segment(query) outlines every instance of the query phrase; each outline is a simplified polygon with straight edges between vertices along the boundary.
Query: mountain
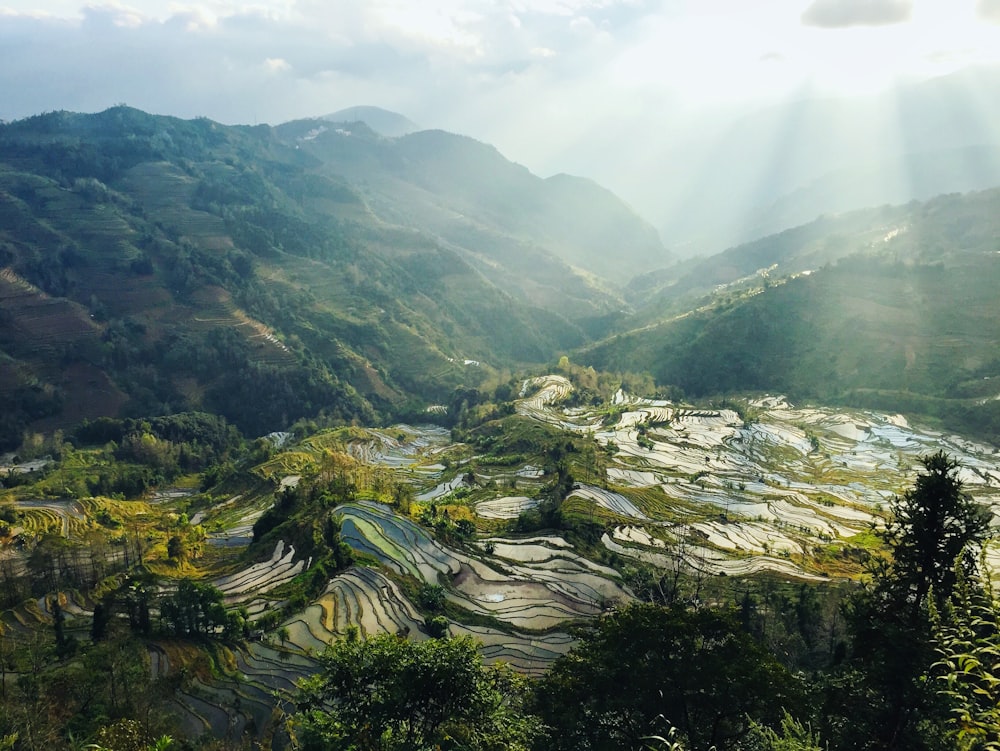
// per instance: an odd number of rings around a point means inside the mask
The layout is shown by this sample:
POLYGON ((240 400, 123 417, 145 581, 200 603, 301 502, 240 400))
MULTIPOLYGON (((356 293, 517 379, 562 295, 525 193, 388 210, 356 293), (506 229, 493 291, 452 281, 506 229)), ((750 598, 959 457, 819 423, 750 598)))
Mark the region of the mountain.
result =
POLYGON ((863 97, 837 98, 804 97, 748 112, 721 112, 710 122, 686 123, 673 129, 673 139, 657 138, 660 123, 638 123, 635 135, 605 154, 579 157, 604 162, 592 169, 634 202, 678 255, 706 255, 810 221, 823 214, 930 198, 943 193, 985 189, 1000 184, 1000 107, 992 93, 1000 86, 1000 66, 972 68, 925 82, 899 84, 881 93, 863 97), (658 148, 650 153, 650 142, 658 148))
MULTIPOLYGON (((508 291, 525 291, 532 303, 581 316, 592 314, 593 288, 605 287, 600 277, 624 284, 639 268, 658 268, 671 260, 654 229, 611 193, 583 179, 560 176, 544 180, 506 159, 493 147, 470 138, 436 130, 419 132, 389 141, 375 137, 367 130, 322 129, 312 121, 300 121, 278 127, 280 135, 298 140, 300 148, 321 161, 330 174, 342 175, 354 184, 364 186, 366 200, 390 221, 429 232, 457 246, 471 251, 470 260, 495 274, 497 261, 515 274, 504 282, 508 291), (583 277, 566 268, 567 264, 587 274, 583 277)), ((598 306, 603 309, 621 307, 622 301, 608 298, 598 306)))
POLYGON ((336 111, 321 118, 335 123, 346 123, 363 122, 373 131, 383 136, 390 137, 397 137, 421 130, 420 126, 401 114, 373 106, 355 106, 336 111))
MULTIPOLYGON (((446 399, 458 385, 480 383, 495 368, 540 361, 589 339, 587 317, 621 308, 620 293, 569 263, 578 245, 582 268, 596 245, 559 213, 559 191, 481 143, 437 131, 387 140, 360 123, 342 132, 323 120, 282 126, 228 127, 203 119, 185 121, 117 107, 95 115, 51 113, 0 126, 0 395, 8 405, 0 425, 4 445, 12 445, 27 426, 50 428, 106 414, 141 415, 199 408, 223 414, 251 435, 265 433, 315 415, 368 421, 446 399)), ((654 233, 610 195, 588 188, 585 208, 622 223, 606 235, 650 240, 639 252, 662 252, 654 233)))
POLYGON ((627 362, 632 370, 649 370, 659 383, 679 386, 691 397, 754 391, 779 392, 797 398, 937 416, 950 426, 996 439, 1000 436, 1000 404, 997 400, 1000 361, 995 354, 1000 343, 1000 319, 996 314, 996 290, 1000 280, 1000 188, 971 194, 942 196, 930 201, 830 217, 687 266, 685 275, 661 285, 648 301, 647 317, 634 320, 641 325, 587 348, 575 357, 599 369, 627 362), (682 311, 663 322, 664 310, 682 311))
POLYGON ((808 222, 821 214, 838 213, 878 205, 903 203, 912 200, 927 200, 941 194, 987 189, 1000 184, 1000 149, 994 144, 915 153, 863 165, 853 165, 826 174, 779 198, 772 204, 755 215, 753 226, 746 229, 747 235, 761 237, 808 222))

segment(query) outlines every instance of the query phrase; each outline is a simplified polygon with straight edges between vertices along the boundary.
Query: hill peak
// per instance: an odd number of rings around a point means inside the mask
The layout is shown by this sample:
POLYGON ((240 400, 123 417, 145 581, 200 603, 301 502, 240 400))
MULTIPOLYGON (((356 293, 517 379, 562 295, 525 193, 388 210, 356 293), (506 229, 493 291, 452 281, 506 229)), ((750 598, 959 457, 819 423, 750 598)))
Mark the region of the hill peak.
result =
POLYGON ((421 127, 403 115, 375 106, 362 105, 349 107, 321 117, 320 119, 336 122, 363 122, 376 132, 387 137, 397 137, 421 130, 421 127))

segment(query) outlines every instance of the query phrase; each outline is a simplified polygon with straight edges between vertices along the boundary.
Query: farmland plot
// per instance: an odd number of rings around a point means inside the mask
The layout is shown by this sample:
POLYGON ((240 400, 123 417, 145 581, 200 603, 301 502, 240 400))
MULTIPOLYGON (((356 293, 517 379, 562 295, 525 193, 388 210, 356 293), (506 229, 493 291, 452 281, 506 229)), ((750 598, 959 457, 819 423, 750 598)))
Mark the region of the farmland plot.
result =
POLYGON ((253 565, 237 573, 217 578, 211 583, 222 592, 227 605, 242 603, 257 595, 265 593, 289 581, 308 567, 308 562, 303 560, 294 562, 294 548, 289 545, 286 550, 284 541, 278 541, 270 559, 253 565))
MULTIPOLYGON (((608 551, 672 571, 683 569, 714 575, 744 576, 768 571, 802 581, 822 581, 826 572, 816 551, 833 542, 844 548, 876 519, 893 496, 911 485, 921 456, 942 448, 961 462, 967 490, 984 502, 1000 506, 1000 476, 993 448, 912 426, 897 416, 796 407, 777 396, 754 401, 752 421, 728 409, 697 409, 661 400, 637 399, 620 390, 610 410, 561 407, 573 386, 559 375, 526 380, 516 412, 582 436, 593 436, 605 474, 573 487, 563 511, 590 508, 607 529, 600 542, 608 551)), ((443 586, 450 633, 475 636, 487 661, 506 661, 525 674, 538 675, 574 643, 566 628, 632 596, 613 570, 581 556, 566 539, 552 534, 519 539, 501 534, 453 545, 434 538, 431 532, 379 503, 360 501, 338 506, 342 540, 384 568, 354 567, 331 579, 319 599, 282 623, 281 638, 250 645, 234 657, 241 680, 195 686, 184 702, 189 724, 221 736, 270 721, 271 691, 291 692, 295 678, 315 671, 315 654, 356 626, 362 634, 393 633, 426 640, 425 614, 406 595, 421 583, 443 586)), ((419 500, 436 501, 460 487, 461 480, 441 476, 449 435, 444 429, 397 426, 383 430, 349 431, 348 445, 354 457, 411 479, 419 473, 419 500)), ((255 618, 278 606, 267 594, 309 567, 285 544, 277 544, 268 560, 213 580, 230 604, 243 603, 255 618)), ((522 461, 506 467, 520 490, 489 499, 485 482, 468 489, 469 505, 492 531, 541 503, 532 495, 543 471, 522 461)), ((266 501, 235 498, 192 520, 208 522, 216 539, 244 544, 266 501)), ((321 436, 273 459, 268 476, 275 487, 316 470, 322 455, 321 436)), ((46 525, 75 524, 74 514, 40 506, 35 511, 46 525)), ((490 475, 472 468, 480 481, 490 475)), ((1000 549, 989 560, 1000 563, 1000 549)))
MULTIPOLYGON (((861 411, 842 412, 826 408, 795 408, 779 395, 753 400, 754 420, 746 422, 733 410, 692 409, 666 401, 635 398, 620 390, 611 401, 618 414, 614 424, 602 425, 597 411, 562 409, 559 405, 573 387, 558 375, 525 380, 518 412, 571 431, 592 435, 597 444, 611 449, 604 488, 581 486, 570 496, 647 525, 661 525, 683 514, 690 525, 684 531, 702 548, 695 563, 704 570, 731 573, 768 569, 803 577, 821 573, 809 563, 810 552, 833 540, 848 540, 870 528, 891 498, 911 485, 922 456, 942 449, 962 464, 961 476, 967 491, 983 502, 1000 509, 1000 476, 994 448, 956 437, 914 427, 900 416, 861 411), (647 501, 654 490, 661 500, 652 505, 647 501)), ((632 539, 609 534, 604 541, 611 550, 649 560, 663 554, 632 539)))
POLYGON ((477 503, 475 509, 478 516, 489 519, 515 519, 522 513, 535 507, 540 503, 539 499, 522 496, 516 497, 502 497, 477 503))
POLYGON ((72 500, 18 500, 15 505, 23 514, 21 524, 28 533, 38 534, 44 532, 53 532, 67 538, 71 533, 81 532, 88 527, 88 517, 83 513, 80 502, 72 500))
POLYGON ((537 635, 527 635, 516 632, 501 631, 487 627, 452 624, 450 631, 453 635, 468 635, 476 639, 481 645, 480 650, 487 663, 505 662, 523 675, 540 676, 559 657, 567 653, 575 643, 575 638, 564 632, 553 632, 537 635))
POLYGON ((342 505, 336 509, 342 520, 342 539, 360 551, 371 553, 382 561, 386 566, 400 574, 407 574, 430 583, 436 582, 439 574, 457 574, 462 562, 455 554, 447 550, 429 536, 427 532, 413 522, 393 514, 386 506, 369 502, 342 505))
POLYGON ((416 427, 402 424, 385 430, 367 430, 368 440, 356 439, 350 442, 348 448, 351 455, 365 463, 381 465, 394 468, 417 468, 428 456, 432 456, 450 444, 450 433, 445 428, 429 425, 416 427))
POLYGON ((494 550, 493 566, 487 553, 478 558, 444 547, 413 522, 395 515, 387 508, 373 503, 357 503, 338 507, 342 520, 342 538, 358 550, 372 554, 396 573, 413 576, 429 584, 444 580, 448 585, 447 598, 456 605, 477 614, 490 616, 516 627, 537 630, 550 629, 567 621, 596 615, 607 602, 629 598, 628 594, 612 577, 614 572, 589 562, 556 543, 554 547, 532 543, 521 545, 516 541, 500 541, 500 554, 494 550))
POLYGON ((320 651, 329 643, 344 636, 348 626, 356 626, 364 637, 380 633, 404 634, 417 639, 426 638, 422 630, 423 618, 394 582, 375 569, 353 568, 331 580, 324 594, 301 614, 284 622, 289 632, 289 643, 303 652, 320 651))
POLYGON ((570 495, 585 498, 600 506, 609 510, 616 514, 637 519, 647 519, 646 515, 641 511, 629 500, 621 494, 595 487, 585 485, 573 490, 570 495))

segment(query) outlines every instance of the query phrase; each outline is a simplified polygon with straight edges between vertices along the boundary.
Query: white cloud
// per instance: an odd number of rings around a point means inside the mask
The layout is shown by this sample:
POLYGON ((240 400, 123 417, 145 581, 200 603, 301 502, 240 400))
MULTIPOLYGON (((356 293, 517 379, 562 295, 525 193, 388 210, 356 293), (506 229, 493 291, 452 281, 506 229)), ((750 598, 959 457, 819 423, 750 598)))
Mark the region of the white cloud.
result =
POLYGON ((995 23, 1000 23, 1000 0, 978 0, 976 8, 979 17, 987 21, 995 23))
POLYGON ((265 58, 264 65, 267 70, 273 73, 282 73, 292 70, 292 66, 285 60, 281 58, 265 58))
POLYGON ((856 26, 875 26, 890 25, 904 22, 910 19, 913 8, 911 0, 815 0, 802 15, 802 21, 805 25, 823 28, 842 28, 856 26))

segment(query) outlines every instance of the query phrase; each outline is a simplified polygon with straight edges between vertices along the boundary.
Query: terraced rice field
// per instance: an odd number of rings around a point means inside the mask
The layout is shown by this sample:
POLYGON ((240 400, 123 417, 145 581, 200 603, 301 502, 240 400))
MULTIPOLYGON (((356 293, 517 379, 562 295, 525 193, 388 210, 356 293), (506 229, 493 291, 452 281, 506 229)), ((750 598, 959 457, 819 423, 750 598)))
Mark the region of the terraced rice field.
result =
POLYGON ((0 270, 0 309, 10 318, 6 324, 22 342, 30 342, 33 349, 37 349, 74 342, 81 339, 97 340, 101 330, 90 318, 89 312, 82 306, 67 300, 52 298, 8 268, 0 270))
POLYGON ((324 594, 301 614, 290 619, 284 623, 289 633, 289 643, 303 652, 318 652, 331 642, 344 636, 348 626, 357 626, 363 636, 367 636, 385 632, 403 634, 419 639, 427 638, 422 630, 423 618, 415 607, 402 593, 397 584, 378 571, 369 568, 355 567, 331 580, 324 594))
POLYGON ((72 500, 19 500, 15 505, 22 514, 22 518, 19 523, 30 536, 45 533, 54 533, 67 537, 73 534, 80 534, 89 527, 90 523, 79 502, 72 500))
MULTIPOLYGON (((827 577, 818 551, 835 542, 845 547, 879 517, 887 501, 912 484, 921 456, 942 448, 962 463, 965 487, 983 503, 999 506, 1000 476, 995 448, 911 426, 899 416, 795 407, 778 396, 754 401, 755 420, 747 423, 734 411, 698 409, 616 393, 610 420, 602 409, 560 407, 573 386, 559 375, 526 380, 517 413, 593 439, 607 465, 605 477, 574 487, 566 501, 572 509, 593 508, 595 517, 611 522, 600 543, 610 551, 672 571, 682 569, 737 576, 773 571, 790 578, 819 581, 827 577)), ((232 656, 239 679, 192 683, 178 705, 191 731, 236 739, 245 731, 273 722, 276 700, 271 693, 293 691, 295 680, 315 670, 315 655, 355 626, 365 635, 388 632, 425 640, 426 616, 406 594, 424 584, 442 585, 452 633, 477 637, 487 661, 505 661, 526 674, 538 675, 574 644, 567 627, 632 597, 614 570, 581 556, 566 539, 552 534, 523 538, 501 535, 451 545, 434 538, 430 531, 375 501, 360 501, 339 506, 343 540, 382 568, 356 566, 330 579, 322 595, 302 612, 284 620, 284 629, 232 656)), ((402 425, 380 430, 353 430, 312 438, 257 470, 281 488, 318 469, 327 448, 347 449, 365 471, 405 477, 419 487, 418 500, 435 501, 453 495, 463 481, 445 473, 441 454, 450 447, 447 430, 402 425)), ((254 618, 280 605, 268 594, 309 567, 281 542, 268 560, 213 580, 229 604, 247 606, 254 618)), ((523 479, 517 491, 468 487, 469 505, 491 530, 539 504, 540 468, 526 464, 509 468, 509 477, 523 479)), ((208 525, 215 543, 247 544, 254 522, 270 499, 235 497, 191 519, 208 525)), ((45 524, 71 535, 84 514, 70 503, 47 501, 21 507, 45 524)), ((153 658, 153 671, 168 670, 170 658, 166 652, 153 658)), ((21 617, 46 619, 44 601, 21 617)))
POLYGON ((569 496, 583 498, 618 515, 630 517, 636 519, 647 519, 644 513, 631 501, 619 493, 591 486, 581 486, 573 489, 569 496))
POLYGON ((425 463, 425 459, 450 445, 450 434, 447 429, 429 425, 418 427, 400 424, 386 430, 367 430, 368 438, 354 440, 349 445, 350 454, 361 461, 370 464, 376 464, 398 469, 407 468, 415 468, 425 463))
POLYGON ((453 623, 449 631, 454 635, 470 635, 481 643, 481 651, 487 663, 505 662, 520 673, 527 675, 538 676, 545 672, 557 658, 567 653, 575 643, 575 639, 567 633, 558 631, 537 635, 529 635, 516 632, 503 631, 481 626, 467 626, 453 623))
MULTIPOLYGON (((735 411, 687 409, 669 402, 635 398, 620 391, 612 402, 622 412, 613 425, 603 426, 597 410, 559 408, 558 401, 569 394, 570 383, 557 375, 526 380, 517 411, 565 429, 592 435, 599 445, 614 447, 605 488, 579 487, 570 495, 632 520, 629 529, 646 529, 649 538, 684 541, 684 558, 692 565, 711 572, 733 574, 765 569, 803 578, 822 577, 823 571, 809 560, 817 548, 836 540, 849 540, 877 522, 888 501, 911 485, 921 457, 942 449, 963 464, 961 476, 967 491, 984 503, 1000 509, 1000 469, 995 448, 910 425, 900 416, 858 411, 841 412, 825 408, 795 408, 781 397, 764 397, 751 404, 758 417, 746 425, 735 411)), ((605 546, 618 553, 666 565, 663 552, 638 542, 633 534, 605 536, 605 546)))
MULTIPOLYGON (((305 654, 318 652, 335 639, 342 638, 348 626, 357 626, 365 636, 381 633, 403 634, 412 639, 422 640, 428 638, 423 626, 423 618, 394 582, 373 569, 353 568, 331 581, 326 593, 303 613, 284 622, 289 635, 287 646, 305 654)), ((452 635, 470 634, 482 642, 484 658, 489 662, 503 661, 528 674, 537 674, 543 671, 560 655, 568 651, 573 642, 573 638, 563 632, 532 635, 516 631, 502 630, 485 626, 453 623, 450 628, 452 635)))
POLYGON ((286 547, 284 541, 279 541, 270 559, 253 565, 234 574, 217 578, 210 582, 222 592, 227 606, 245 602, 258 595, 266 593, 289 581, 308 567, 308 561, 302 560, 294 561, 294 548, 290 545, 286 547))
POLYGON ((572 620, 595 616, 610 602, 628 599, 630 595, 618 584, 615 572, 592 563, 568 550, 565 541, 555 543, 549 538, 526 541, 505 540, 493 541, 494 553, 474 556, 443 546, 416 524, 394 514, 386 507, 371 502, 337 507, 342 520, 342 538, 357 550, 373 555, 389 569, 431 584, 442 582, 447 585, 446 598, 455 605, 478 615, 485 615, 521 629, 543 630, 550 629, 572 620))
POLYGON ((531 498, 523 496, 504 497, 483 501, 476 504, 475 509, 478 516, 487 519, 515 519, 523 512, 536 507, 541 502, 536 498, 531 498))
POLYGON ((270 500, 247 507, 240 504, 241 496, 235 496, 209 510, 197 512, 191 519, 191 524, 207 524, 211 527, 207 537, 210 544, 227 547, 247 546, 253 539, 253 525, 271 505, 270 500))
MULTIPOLYGON (((276 690, 290 693, 294 688, 293 679, 309 674, 307 670, 295 665, 288 659, 270 661, 251 655, 237 654, 235 677, 204 682, 196 677, 188 681, 184 689, 176 694, 174 707, 185 733, 195 738, 207 734, 214 738, 237 741, 245 735, 253 737, 273 721, 276 707, 287 703, 273 695, 276 690)), ((154 649, 150 652, 151 664, 155 676, 168 673, 170 660, 165 651, 154 649)), ((251 654, 257 645, 250 646, 251 654)))

